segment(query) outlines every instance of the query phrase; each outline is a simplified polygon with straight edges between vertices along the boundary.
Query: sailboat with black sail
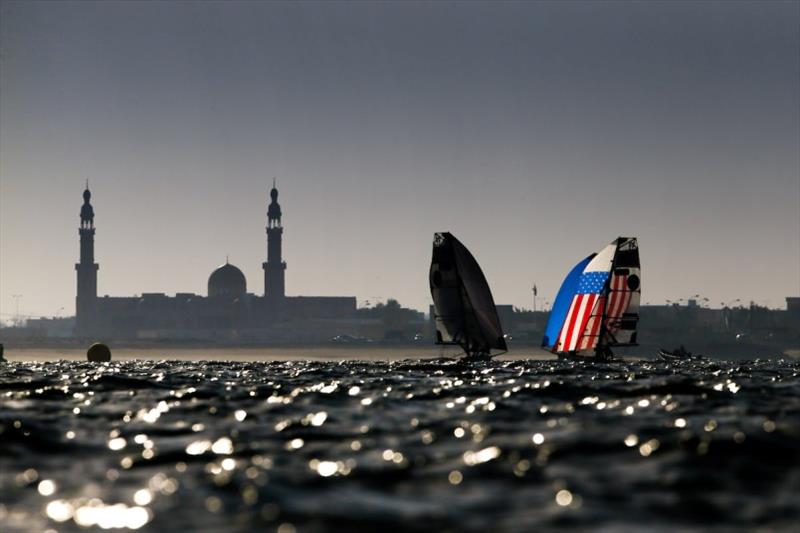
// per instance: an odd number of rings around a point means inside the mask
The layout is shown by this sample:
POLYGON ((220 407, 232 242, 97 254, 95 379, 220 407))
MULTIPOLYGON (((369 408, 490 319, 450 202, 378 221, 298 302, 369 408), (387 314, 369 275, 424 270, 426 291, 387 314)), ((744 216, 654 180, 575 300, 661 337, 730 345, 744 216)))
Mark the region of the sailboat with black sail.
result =
POLYGON ((563 358, 591 358, 605 360, 613 358, 613 347, 637 346, 637 332, 641 286, 641 272, 637 238, 619 237, 599 252, 592 254, 581 261, 569 272, 558 293, 549 317, 542 346, 563 358))
POLYGON ((429 276, 431 292, 434 304, 434 319, 437 339, 436 344, 460 346, 468 358, 489 358, 499 353, 492 353, 492 349, 503 353, 507 348, 500 321, 492 295, 484 275, 477 262, 467 248, 449 232, 443 232, 434 234, 432 258, 429 276))

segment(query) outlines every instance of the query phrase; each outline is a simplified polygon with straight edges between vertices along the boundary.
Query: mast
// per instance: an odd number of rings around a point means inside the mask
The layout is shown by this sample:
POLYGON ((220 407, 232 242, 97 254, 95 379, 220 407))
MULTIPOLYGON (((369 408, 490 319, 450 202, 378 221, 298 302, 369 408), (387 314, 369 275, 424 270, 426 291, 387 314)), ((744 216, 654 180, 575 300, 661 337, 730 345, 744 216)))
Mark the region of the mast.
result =
POLYGON ((601 320, 597 343, 595 347, 595 357, 602 358, 613 355, 608 347, 603 344, 603 340, 605 336, 607 329, 606 325, 607 321, 607 314, 612 282, 616 265, 619 248, 620 239, 617 238, 616 246, 608 278, 605 283, 603 293, 604 296, 602 313, 599 320, 601 320))

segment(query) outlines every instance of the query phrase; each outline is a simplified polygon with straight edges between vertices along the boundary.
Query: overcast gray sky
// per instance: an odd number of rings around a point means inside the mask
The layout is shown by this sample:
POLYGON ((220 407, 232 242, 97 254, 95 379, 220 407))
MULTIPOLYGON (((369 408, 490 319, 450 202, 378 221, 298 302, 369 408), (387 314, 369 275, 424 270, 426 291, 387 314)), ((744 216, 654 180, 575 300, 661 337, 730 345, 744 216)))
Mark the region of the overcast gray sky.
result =
POLYGON ((144 292, 206 292, 207 275, 228 256, 247 276, 249 292, 263 293, 266 209, 272 177, 277 177, 283 211, 287 294, 356 296, 361 300, 394 297, 409 306, 426 310, 430 300, 427 277, 433 231, 450 230, 469 247, 485 271, 497 302, 530 307, 532 282, 539 286, 540 302, 552 299, 564 275, 579 259, 622 234, 640 237, 644 302, 658 303, 699 293, 715 305, 738 297, 782 308, 784 296, 800 294, 800 4, 796 2, 340 2, 3 2, 0 8, 0 313, 14 313, 13 294, 21 294, 22 314, 73 314, 78 217, 84 180, 89 178, 96 215, 100 294, 129 295, 144 292))

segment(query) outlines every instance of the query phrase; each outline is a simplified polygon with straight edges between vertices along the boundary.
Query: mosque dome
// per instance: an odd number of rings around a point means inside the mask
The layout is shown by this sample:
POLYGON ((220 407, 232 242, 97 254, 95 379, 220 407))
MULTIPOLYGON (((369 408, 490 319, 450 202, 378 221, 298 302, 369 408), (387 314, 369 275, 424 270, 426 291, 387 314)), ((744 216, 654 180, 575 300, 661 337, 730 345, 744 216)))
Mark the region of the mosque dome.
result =
POLYGON ((227 262, 214 270, 209 277, 208 282, 208 297, 216 297, 237 298, 246 294, 246 278, 240 269, 227 262))

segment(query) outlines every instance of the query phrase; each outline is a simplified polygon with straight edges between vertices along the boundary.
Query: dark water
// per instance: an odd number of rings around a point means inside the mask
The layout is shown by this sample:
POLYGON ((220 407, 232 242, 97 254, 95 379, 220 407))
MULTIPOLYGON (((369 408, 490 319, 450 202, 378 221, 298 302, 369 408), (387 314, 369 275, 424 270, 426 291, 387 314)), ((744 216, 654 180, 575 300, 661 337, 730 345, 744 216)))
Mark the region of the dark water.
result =
POLYGON ((70 531, 119 526, 152 531, 269 531, 382 530, 521 531, 558 528, 621 530, 662 530, 671 528, 792 530, 800 519, 800 363, 785 361, 593 364, 549 361, 523 361, 470 364, 439 360, 386 363, 341 362, 209 363, 163 362, 8 364, 0 366, 0 531, 70 531))

